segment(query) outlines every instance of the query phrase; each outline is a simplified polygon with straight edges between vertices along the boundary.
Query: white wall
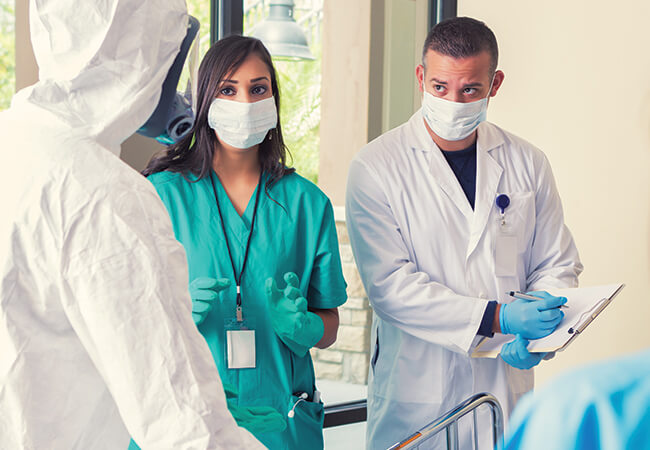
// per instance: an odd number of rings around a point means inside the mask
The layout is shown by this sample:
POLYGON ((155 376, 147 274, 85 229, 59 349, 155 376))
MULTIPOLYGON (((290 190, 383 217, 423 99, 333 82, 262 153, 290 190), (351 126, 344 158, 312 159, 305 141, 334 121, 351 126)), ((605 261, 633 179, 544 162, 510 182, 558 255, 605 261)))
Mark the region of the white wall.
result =
POLYGON ((501 54, 499 67, 506 73, 505 83, 490 105, 489 119, 540 147, 550 159, 564 204, 566 220, 575 237, 585 268, 581 281, 582 286, 623 281, 628 285, 615 301, 572 346, 553 360, 543 364, 537 372, 538 385, 557 373, 580 364, 644 348, 650 347, 650 284, 649 279, 650 223, 649 219, 650 203, 650 35, 648 28, 650 4, 647 0, 632 0, 625 2, 585 1, 464 0, 459 2, 458 15, 472 16, 486 22, 497 35, 501 54))
POLYGON ((135 134, 122 143, 120 156, 122 160, 138 171, 143 170, 153 155, 165 149, 165 146, 150 138, 137 134, 135 134))
POLYGON ((354 5, 348 0, 326 0, 323 5, 322 42, 322 69, 319 186, 330 198, 335 206, 340 206, 344 203, 348 164, 369 139, 381 133, 381 105, 384 16, 383 0, 355 0, 354 5))

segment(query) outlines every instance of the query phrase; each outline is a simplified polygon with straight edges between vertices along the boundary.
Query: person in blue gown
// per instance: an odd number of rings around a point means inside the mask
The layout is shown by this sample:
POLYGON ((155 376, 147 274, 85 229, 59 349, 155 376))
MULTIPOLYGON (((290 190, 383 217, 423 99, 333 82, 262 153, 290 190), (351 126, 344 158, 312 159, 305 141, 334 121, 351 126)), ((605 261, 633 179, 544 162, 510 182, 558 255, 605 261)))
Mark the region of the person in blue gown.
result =
POLYGON ((551 381, 541 389, 524 397, 512 415, 506 434, 504 449, 509 450, 586 450, 601 449, 612 450, 635 449, 650 449, 650 349, 641 352, 595 364, 591 364, 566 373, 551 381))
POLYGON ((346 285, 343 277, 332 205, 321 189, 286 166, 286 151, 279 119, 280 98, 276 74, 268 51, 258 39, 232 35, 219 41, 207 53, 199 68, 196 121, 193 130, 187 137, 152 159, 144 173, 153 184, 169 213, 176 237, 185 247, 189 266, 189 288, 192 296, 194 320, 209 346, 223 381, 234 417, 270 449, 317 449, 323 447, 323 407, 316 389, 313 364, 309 352, 310 347, 326 348, 335 341, 338 327, 338 307, 346 301, 346 285), (284 420, 268 419, 268 408, 279 411, 284 420))

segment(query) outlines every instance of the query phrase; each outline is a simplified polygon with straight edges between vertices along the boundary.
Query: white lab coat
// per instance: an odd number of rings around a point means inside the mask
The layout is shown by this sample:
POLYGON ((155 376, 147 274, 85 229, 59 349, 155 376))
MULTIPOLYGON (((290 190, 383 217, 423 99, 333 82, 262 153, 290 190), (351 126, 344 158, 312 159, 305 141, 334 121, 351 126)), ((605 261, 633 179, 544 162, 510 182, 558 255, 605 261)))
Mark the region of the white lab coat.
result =
POLYGON ((174 237, 169 217, 152 184, 118 159, 119 144, 145 121, 156 106, 163 80, 185 34, 187 15, 184 0, 33 0, 30 4, 32 38, 42 80, 16 95, 11 108, 0 114, 0 135, 3 141, 0 157, 0 354, 0 449, 127 449, 130 434, 145 449, 262 448, 248 431, 238 427, 227 409, 216 367, 206 343, 192 321, 185 253, 174 237))
MULTIPOLYGON (((474 212, 453 172, 425 128, 422 113, 418 110, 408 122, 376 139, 360 151, 350 166, 346 203, 347 224, 355 259, 374 312, 371 340, 371 362, 368 399, 368 449, 385 448, 407 437, 475 393, 486 391, 497 396, 507 416, 520 396, 533 387, 533 372, 514 369, 500 359, 473 359, 467 356, 478 340, 477 332, 489 300, 509 301, 504 292, 515 289, 531 290, 549 287, 575 287, 582 268, 574 242, 564 222, 561 204, 548 161, 540 150, 488 122, 478 127, 476 200, 474 212), (512 200, 505 217, 517 232, 517 277, 496 277, 494 255, 499 213, 494 201, 499 193, 506 193, 512 200)), ((479 414, 481 441, 491 448, 491 434, 487 410, 479 414)), ((469 438, 468 418, 461 423, 461 448, 472 448, 469 438)), ((422 448, 434 447, 435 439, 422 448)))

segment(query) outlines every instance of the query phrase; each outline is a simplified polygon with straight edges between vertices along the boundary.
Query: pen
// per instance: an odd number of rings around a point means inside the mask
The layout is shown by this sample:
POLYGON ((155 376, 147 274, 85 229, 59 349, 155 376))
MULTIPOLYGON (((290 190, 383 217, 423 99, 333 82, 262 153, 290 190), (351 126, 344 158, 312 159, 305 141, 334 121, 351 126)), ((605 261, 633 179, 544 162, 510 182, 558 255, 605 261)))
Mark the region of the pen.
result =
MULTIPOLYGON (((506 293, 508 295, 515 298, 523 299, 528 300, 537 301, 542 300, 540 299, 542 298, 527 294, 517 291, 510 291, 506 293)), ((560 308, 569 308, 569 306, 567 305, 561 305, 560 308)))

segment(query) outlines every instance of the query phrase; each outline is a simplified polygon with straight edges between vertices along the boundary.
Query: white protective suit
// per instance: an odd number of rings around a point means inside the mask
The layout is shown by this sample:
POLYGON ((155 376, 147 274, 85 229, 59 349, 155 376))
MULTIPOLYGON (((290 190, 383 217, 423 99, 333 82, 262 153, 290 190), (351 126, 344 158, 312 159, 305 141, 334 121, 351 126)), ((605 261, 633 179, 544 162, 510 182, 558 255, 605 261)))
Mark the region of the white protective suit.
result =
POLYGON ((0 429, 0 449, 127 449, 130 433, 143 449, 261 448, 248 431, 238 427, 228 411, 218 373, 209 350, 192 320, 185 253, 174 237, 168 214, 153 187, 147 180, 118 159, 120 143, 144 123, 157 105, 162 83, 186 33, 187 17, 185 0, 32 0, 30 5, 33 46, 40 69, 40 82, 18 93, 10 109, 0 114, 0 135, 3 141, 0 164, 4 171, 0 183, 0 429))
MULTIPOLYGON (((486 391, 497 396, 507 416, 520 396, 533 387, 533 371, 516 370, 500 359, 472 359, 467 355, 477 342, 477 332, 489 300, 510 301, 505 295, 506 290, 531 290, 549 287, 575 287, 582 268, 572 237, 564 224, 562 208, 548 161, 540 150, 490 123, 482 123, 478 129, 476 199, 473 211, 454 173, 426 130, 420 110, 406 123, 371 142, 357 155, 350 168, 347 188, 346 211, 348 230, 357 265, 374 311, 368 406, 368 449, 386 448, 415 432, 475 393, 486 391), (506 211, 506 221, 516 229, 518 253, 517 277, 495 277, 494 249, 500 214, 494 202, 499 193, 506 193, 512 202, 506 211)), ((491 447, 491 430, 487 407, 479 416, 479 430, 486 449, 491 447)), ((461 449, 473 448, 469 440, 471 429, 461 421, 461 449)), ((434 447, 437 439, 420 448, 434 447)))

